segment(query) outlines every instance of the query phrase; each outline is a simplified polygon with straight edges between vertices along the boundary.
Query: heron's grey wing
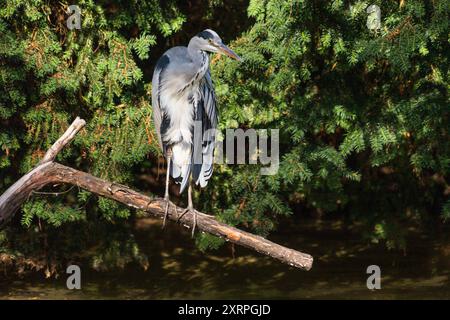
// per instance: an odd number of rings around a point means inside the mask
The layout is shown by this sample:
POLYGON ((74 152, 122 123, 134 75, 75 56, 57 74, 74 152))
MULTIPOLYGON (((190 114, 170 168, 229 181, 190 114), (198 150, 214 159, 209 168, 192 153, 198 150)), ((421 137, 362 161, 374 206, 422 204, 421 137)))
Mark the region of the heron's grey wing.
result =
POLYGON ((163 115, 163 110, 162 112, 160 103, 161 89, 161 78, 165 69, 167 68, 169 61, 167 56, 163 55, 158 61, 155 67, 152 80, 152 112, 154 125, 160 147, 165 152, 162 142, 161 133, 161 127, 163 115))
POLYGON ((196 121, 202 120, 202 139, 194 139, 194 150, 193 154, 194 158, 194 162, 192 174, 196 184, 200 184, 201 187, 205 187, 213 172, 213 164, 215 144, 217 124, 218 124, 218 113, 215 93, 209 70, 208 70, 205 75, 200 87, 200 94, 201 98, 196 111, 196 121), (200 158, 202 163, 197 163, 195 157, 200 158), (200 150, 202 153, 201 157, 197 154, 200 150))
POLYGON ((204 82, 202 87, 203 107, 209 121, 210 128, 216 129, 218 122, 218 114, 216 97, 209 69, 208 69, 204 77, 204 82))

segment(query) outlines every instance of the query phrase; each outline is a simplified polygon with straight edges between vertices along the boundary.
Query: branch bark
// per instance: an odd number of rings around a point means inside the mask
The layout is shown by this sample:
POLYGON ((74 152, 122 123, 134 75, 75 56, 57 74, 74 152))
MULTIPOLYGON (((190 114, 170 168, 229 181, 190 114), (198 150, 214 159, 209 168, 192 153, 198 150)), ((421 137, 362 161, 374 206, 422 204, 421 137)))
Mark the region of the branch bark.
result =
POLYGON ((62 149, 66 145, 70 143, 75 137, 75 136, 85 125, 85 120, 81 119, 77 117, 65 132, 50 148, 46 153, 42 159, 39 164, 42 164, 46 162, 54 161, 57 155, 62 149))
MULTIPOLYGON (((78 170, 54 162, 57 153, 68 143, 73 139, 76 134, 85 124, 84 120, 77 118, 62 137, 52 146, 37 167, 24 176, 9 188, 0 198, 0 229, 4 227, 21 205, 29 196, 33 192, 49 184, 64 183, 74 185, 96 194, 119 202, 130 207, 142 210, 147 215, 151 215, 163 219, 166 202, 160 198, 152 198, 131 189, 126 186, 107 181, 78 170)), ((198 230, 218 236, 236 244, 252 249, 262 254, 267 255, 280 261, 303 270, 308 270, 312 267, 313 259, 310 255, 279 245, 259 236, 241 230, 218 221, 212 216, 197 211, 197 226, 198 230)), ((178 221, 184 209, 171 204, 167 219, 174 221, 178 221)), ((190 228, 193 224, 193 215, 185 214, 179 222, 190 228)))

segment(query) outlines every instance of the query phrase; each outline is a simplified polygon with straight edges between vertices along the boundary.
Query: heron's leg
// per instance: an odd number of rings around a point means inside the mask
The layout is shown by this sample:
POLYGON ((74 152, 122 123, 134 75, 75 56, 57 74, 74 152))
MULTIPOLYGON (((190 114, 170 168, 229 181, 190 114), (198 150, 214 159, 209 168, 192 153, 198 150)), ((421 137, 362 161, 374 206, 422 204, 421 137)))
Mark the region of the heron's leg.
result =
POLYGON ((188 193, 188 204, 187 208, 183 211, 177 220, 178 220, 178 223, 184 215, 188 212, 192 213, 193 215, 193 219, 192 234, 191 232, 192 238, 194 235, 197 222, 197 213, 193 206, 192 195, 192 185, 191 180, 189 180, 188 193))
POLYGON ((170 169, 172 158, 172 152, 171 148, 168 148, 166 153, 167 159, 166 181, 165 188, 165 192, 164 199, 166 202, 163 223, 162 228, 166 227, 165 226, 168 214, 169 206, 170 202, 169 197, 169 183, 170 169))
POLYGON ((192 184, 190 180, 188 190, 188 211, 191 211, 193 214, 193 223, 191 236, 194 237, 195 230, 197 223, 197 213, 193 206, 192 195, 192 184))

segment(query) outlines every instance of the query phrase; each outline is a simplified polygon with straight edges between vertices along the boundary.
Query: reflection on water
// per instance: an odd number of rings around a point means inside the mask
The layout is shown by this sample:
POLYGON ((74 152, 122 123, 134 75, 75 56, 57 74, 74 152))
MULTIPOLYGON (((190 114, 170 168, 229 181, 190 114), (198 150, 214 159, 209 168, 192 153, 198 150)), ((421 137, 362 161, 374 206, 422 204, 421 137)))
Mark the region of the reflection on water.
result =
POLYGON ((229 244, 220 250, 204 254, 195 247, 188 230, 180 231, 181 227, 173 225, 167 227, 163 232, 160 228, 160 221, 140 220, 136 228, 136 236, 144 252, 148 255, 150 264, 146 271, 136 266, 130 266, 122 271, 102 273, 82 269, 82 290, 66 290, 64 274, 60 279, 44 280, 41 275, 19 280, 0 277, 0 299, 158 299, 240 299, 251 298, 274 299, 326 298, 335 299, 432 299, 450 299, 450 241, 447 230, 431 238, 415 233, 408 241, 408 250, 404 252, 386 250, 384 245, 369 245, 361 241, 360 236, 348 229, 341 228, 339 222, 303 222, 288 229, 283 229, 269 237, 274 241, 312 254, 316 260, 310 272, 301 271, 237 246, 233 249, 229 244), (373 264, 379 265, 382 273, 381 290, 369 291, 366 286, 366 267, 373 264))

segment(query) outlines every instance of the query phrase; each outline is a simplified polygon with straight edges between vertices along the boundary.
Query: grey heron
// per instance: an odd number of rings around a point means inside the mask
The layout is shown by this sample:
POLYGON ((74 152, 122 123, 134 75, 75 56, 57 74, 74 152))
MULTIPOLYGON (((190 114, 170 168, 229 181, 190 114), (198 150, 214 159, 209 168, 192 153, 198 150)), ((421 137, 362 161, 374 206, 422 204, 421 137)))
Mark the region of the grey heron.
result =
POLYGON ((193 214, 192 237, 195 230, 197 217, 192 202, 192 180, 198 185, 205 187, 212 174, 213 168, 213 158, 215 143, 215 134, 210 134, 211 130, 216 129, 218 121, 216 98, 209 68, 209 58, 207 52, 224 54, 239 61, 240 57, 223 43, 217 33, 210 29, 206 29, 192 38, 187 47, 181 46, 174 47, 165 52, 158 61, 154 70, 152 81, 152 98, 153 118, 159 144, 167 161, 167 166, 164 198, 166 202, 163 224, 165 226, 169 205, 169 174, 180 186, 180 195, 188 185, 188 205, 180 217, 189 212, 193 214), (201 130, 201 140, 194 137, 194 129, 199 122, 201 130), (194 155, 198 149, 201 154, 194 155))

